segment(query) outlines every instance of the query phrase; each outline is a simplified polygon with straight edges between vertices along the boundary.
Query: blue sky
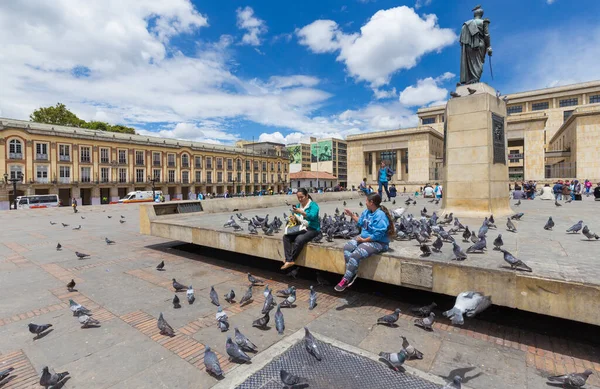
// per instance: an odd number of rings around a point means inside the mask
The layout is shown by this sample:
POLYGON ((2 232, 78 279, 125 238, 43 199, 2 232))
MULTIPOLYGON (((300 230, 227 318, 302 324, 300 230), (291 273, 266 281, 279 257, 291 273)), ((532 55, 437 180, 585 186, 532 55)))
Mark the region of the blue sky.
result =
MULTIPOLYGON (((256 0, 241 1, 159 0, 55 0, 26 0, 0 3, 0 46, 5 48, 0 56, 0 116, 26 120, 34 108, 63 102, 82 118, 131 125, 143 134, 228 144, 240 139, 258 139, 294 143, 315 135, 344 137, 350 134, 415 126, 417 107, 443 103, 458 80, 460 46, 456 40, 462 23, 472 16, 473 1, 305 0, 300 2, 256 0)), ((482 80, 505 93, 600 79, 600 28, 597 22, 600 2, 555 0, 493 1, 482 3, 486 17, 491 19, 494 77, 491 81, 488 63, 482 80)))

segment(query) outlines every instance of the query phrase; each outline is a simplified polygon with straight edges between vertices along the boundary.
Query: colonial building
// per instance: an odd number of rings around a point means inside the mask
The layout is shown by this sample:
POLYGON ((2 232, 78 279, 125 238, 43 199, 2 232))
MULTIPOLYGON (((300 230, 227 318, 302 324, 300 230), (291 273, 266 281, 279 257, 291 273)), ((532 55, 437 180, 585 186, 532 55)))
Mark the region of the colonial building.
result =
MULTIPOLYGON (((550 181, 557 179, 590 179, 597 183, 600 179, 600 81, 589 82, 511 94, 499 97, 507 100, 507 125, 506 134, 508 142, 507 155, 510 180, 517 181, 525 180, 550 181)), ((431 181, 441 181, 445 105, 418 109, 418 127, 350 136, 348 137, 349 183, 356 186, 364 176, 370 185, 376 183, 376 170, 381 160, 386 160, 400 174, 393 176, 392 183, 419 186, 431 181)))
MULTIPOLYGON (((0 177, 16 178, 21 174, 22 180, 17 189, 17 195, 58 194, 63 204, 68 204, 72 197, 78 197, 80 204, 99 204, 117 200, 132 190, 152 190, 150 179, 156 180, 156 189, 162 191, 168 199, 173 198, 187 199, 189 193, 246 193, 272 188, 275 192, 287 189, 289 157, 285 148, 255 147, 233 147, 146 136, 115 133, 0 118, 0 177)), ((0 209, 7 209, 12 197, 12 185, 4 182, 0 189, 0 209)))

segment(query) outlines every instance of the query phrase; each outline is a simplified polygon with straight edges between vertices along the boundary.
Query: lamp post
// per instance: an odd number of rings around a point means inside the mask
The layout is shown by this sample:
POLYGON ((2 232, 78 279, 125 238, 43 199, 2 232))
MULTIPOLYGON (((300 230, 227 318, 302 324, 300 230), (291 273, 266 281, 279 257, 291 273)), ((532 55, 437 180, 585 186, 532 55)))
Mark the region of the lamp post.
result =
POLYGON ((17 183, 22 182, 22 178, 23 178, 21 171, 17 172, 16 178, 8 178, 9 176, 6 172, 4 175, 4 179, 5 183, 9 183, 8 182, 12 183, 13 187, 13 194, 14 210, 17 210, 17 198, 16 194, 17 190, 17 183))
POLYGON ((148 181, 152 184, 153 200, 154 202, 156 198, 155 193, 155 183, 159 181, 158 178, 153 177, 149 175, 148 177, 148 181))

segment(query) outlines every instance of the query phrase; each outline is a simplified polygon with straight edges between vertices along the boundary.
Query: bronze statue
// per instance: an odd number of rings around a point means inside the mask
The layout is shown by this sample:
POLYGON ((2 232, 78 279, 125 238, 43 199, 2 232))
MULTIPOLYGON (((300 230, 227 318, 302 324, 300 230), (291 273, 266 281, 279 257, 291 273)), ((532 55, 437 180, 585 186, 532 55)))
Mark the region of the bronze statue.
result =
MULTIPOLYGON (((490 19, 482 19, 484 12, 482 8, 478 5, 472 10, 474 13, 474 18, 464 23, 462 27, 460 36, 461 50, 460 79, 460 85, 479 83, 482 76, 486 52, 491 58, 492 52, 489 30, 490 19)), ((491 69, 491 61, 490 63, 490 71, 491 69)))

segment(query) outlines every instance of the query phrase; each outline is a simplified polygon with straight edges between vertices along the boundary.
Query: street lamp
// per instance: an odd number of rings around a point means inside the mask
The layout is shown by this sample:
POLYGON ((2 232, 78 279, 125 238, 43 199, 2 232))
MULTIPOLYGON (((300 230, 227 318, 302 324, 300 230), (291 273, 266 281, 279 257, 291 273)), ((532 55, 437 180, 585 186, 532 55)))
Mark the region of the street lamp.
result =
POLYGON ((155 193, 155 183, 159 181, 159 179, 155 177, 153 177, 149 175, 148 177, 148 181, 152 184, 153 200, 154 202, 156 198, 155 193))
POLYGON ((4 175, 4 182, 7 183, 9 182, 13 184, 13 192, 14 210, 17 210, 17 183, 21 182, 23 177, 22 173, 20 172, 21 171, 17 172, 16 178, 8 178, 9 176, 6 172, 4 175))

